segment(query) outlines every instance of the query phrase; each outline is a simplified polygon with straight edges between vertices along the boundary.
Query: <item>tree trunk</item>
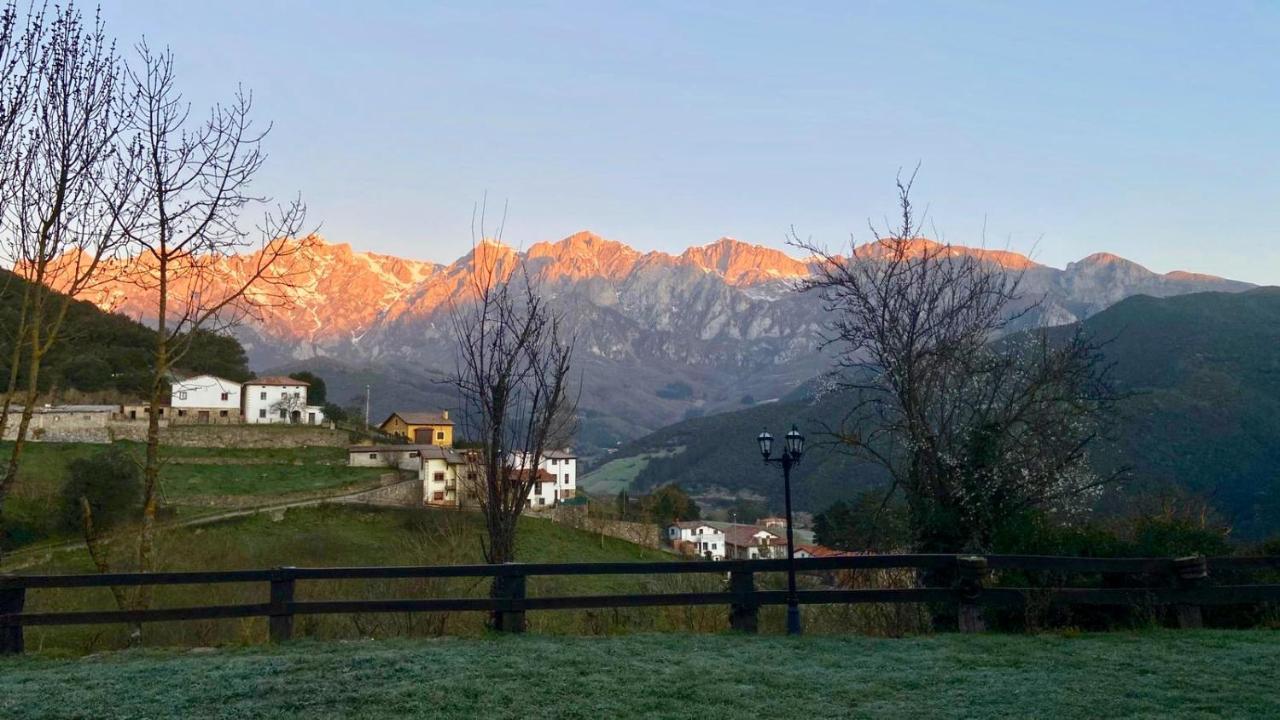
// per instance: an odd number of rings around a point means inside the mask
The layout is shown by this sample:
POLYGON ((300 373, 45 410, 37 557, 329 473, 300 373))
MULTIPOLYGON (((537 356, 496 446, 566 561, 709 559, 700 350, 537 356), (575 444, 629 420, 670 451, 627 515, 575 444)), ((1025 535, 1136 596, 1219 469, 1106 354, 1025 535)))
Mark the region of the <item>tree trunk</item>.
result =
MULTIPOLYGON (((155 525, 158 507, 160 462, 160 411, 164 394, 164 385, 170 362, 166 320, 167 306, 167 278, 163 264, 160 270, 159 304, 154 375, 149 402, 148 424, 143 475, 143 503, 137 551, 138 572, 152 572, 155 566, 154 539, 155 525)), ((146 609, 150 606, 152 587, 143 585, 139 587, 134 601, 138 609, 146 609)), ((141 644, 141 626, 135 626, 131 635, 131 644, 141 644)))
POLYGON ((38 399, 38 379, 42 355, 40 337, 40 321, 39 314, 42 309, 38 301, 36 311, 27 334, 30 344, 27 387, 25 393, 23 410, 5 473, 6 483, 12 482, 16 477, 35 405, 38 399))

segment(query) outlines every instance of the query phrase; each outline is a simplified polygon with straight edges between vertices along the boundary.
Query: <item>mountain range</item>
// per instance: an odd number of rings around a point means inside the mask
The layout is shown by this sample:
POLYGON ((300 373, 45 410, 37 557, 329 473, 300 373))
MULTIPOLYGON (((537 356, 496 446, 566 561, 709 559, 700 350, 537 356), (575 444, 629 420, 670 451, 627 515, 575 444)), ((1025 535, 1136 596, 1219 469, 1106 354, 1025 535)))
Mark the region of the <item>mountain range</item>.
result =
MULTIPOLYGON (((297 274, 286 293, 288 303, 263 309, 261 316, 237 332, 256 371, 311 369, 325 376, 333 401, 362 407, 367 384, 375 417, 398 408, 421 405, 451 406, 454 396, 442 381, 453 368, 453 340, 449 322, 450 309, 467 299, 468 282, 478 266, 509 274, 522 261, 542 281, 544 291, 564 312, 578 336, 577 366, 582 378, 580 446, 586 454, 610 448, 682 419, 777 399, 827 368, 830 361, 819 350, 823 313, 817 296, 792 291, 795 282, 809 275, 812 261, 728 237, 675 254, 642 251, 589 232, 579 232, 556 242, 540 242, 524 250, 485 240, 449 265, 365 252, 311 236, 290 260, 297 274)), ((1041 265, 1018 253, 956 246, 952 252, 976 255, 1009 271, 1022 273, 1024 297, 1040 303, 1022 322, 1058 325, 1084 319, 1124 298, 1139 294, 1162 297, 1202 291, 1241 291, 1249 284, 1189 272, 1155 273, 1131 261, 1100 252, 1060 269, 1041 265)), ((133 284, 123 282, 100 285, 80 297, 138 318, 146 318, 154 303, 133 284)), ((255 264, 253 256, 223 259, 226 280, 233 283, 255 264)))

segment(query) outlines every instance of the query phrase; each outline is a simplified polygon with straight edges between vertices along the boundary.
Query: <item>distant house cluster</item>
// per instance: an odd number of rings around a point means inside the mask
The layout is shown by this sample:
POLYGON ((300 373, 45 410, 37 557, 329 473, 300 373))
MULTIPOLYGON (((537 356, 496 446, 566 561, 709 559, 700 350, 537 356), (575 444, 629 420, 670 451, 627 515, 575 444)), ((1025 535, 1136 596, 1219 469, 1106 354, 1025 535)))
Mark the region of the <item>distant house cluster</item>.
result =
MULTIPOLYGON (((710 521, 685 521, 674 523, 667 528, 667 541, 678 552, 711 560, 766 559, 785 559, 787 546, 785 520, 778 518, 763 518, 754 524, 750 524, 710 521)), ((811 553, 819 546, 812 545, 812 531, 796 529, 793 533, 797 541, 796 557, 813 555, 801 555, 802 549, 809 548, 811 553)))
MULTIPOLYGON (((164 425, 198 424, 213 425, 256 424, 294 424, 320 426, 328 422, 321 407, 308 403, 308 383, 285 377, 264 377, 240 383, 211 375, 173 376, 169 403, 158 408, 157 415, 164 425)), ((47 405, 32 408, 29 432, 30 440, 52 442, 111 442, 121 423, 130 427, 147 419, 151 409, 149 403, 87 405, 83 404, 47 405)), ((23 407, 15 405, 9 408, 9 419, 5 426, 5 440, 14 439, 23 407)))
MULTIPOLYGON (((172 424, 288 424, 322 425, 327 422, 322 407, 308 403, 308 382, 287 377, 271 376, 254 379, 241 383, 212 375, 204 374, 191 376, 174 376, 171 382, 170 404, 158 409, 157 414, 172 424)), ((126 419, 145 419, 150 410, 148 405, 123 405, 120 410, 126 419)))
MULTIPOLYGON (((476 505, 483 489, 480 475, 482 463, 476 451, 454 447, 454 424, 446 411, 395 411, 378 426, 383 433, 404 440, 406 444, 382 445, 358 445, 349 447, 349 464, 355 466, 396 468, 416 473, 422 484, 422 497, 426 505, 455 508, 476 505)), ((527 479, 533 473, 533 481, 525 506, 533 510, 550 509, 576 495, 576 456, 566 449, 545 452, 534 469, 527 458, 517 455, 509 460, 520 479, 527 479)))

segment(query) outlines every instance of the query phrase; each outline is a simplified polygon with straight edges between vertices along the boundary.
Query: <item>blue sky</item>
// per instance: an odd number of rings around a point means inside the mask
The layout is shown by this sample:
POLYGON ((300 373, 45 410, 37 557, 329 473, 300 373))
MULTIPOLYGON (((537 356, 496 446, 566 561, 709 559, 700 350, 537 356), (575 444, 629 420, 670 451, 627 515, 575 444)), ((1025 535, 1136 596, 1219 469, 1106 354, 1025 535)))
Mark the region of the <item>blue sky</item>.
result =
POLYGON ((229 94, 239 81, 254 90, 261 118, 276 123, 259 189, 282 197, 300 190, 326 237, 363 249, 447 262, 468 249, 471 205, 483 195, 510 204, 506 241, 522 246, 587 228, 642 249, 678 250, 726 235, 781 248, 788 227, 834 246, 868 238, 867 221, 892 213, 897 168, 922 163, 916 196, 945 240, 972 244, 1007 247, 1057 267, 1095 251, 1113 251, 1160 271, 1188 269, 1280 285, 1280 3, 1101 2, 573 3, 282 2, 106 0, 102 9, 111 31, 128 44, 141 35, 174 48, 187 97, 199 106, 229 94))

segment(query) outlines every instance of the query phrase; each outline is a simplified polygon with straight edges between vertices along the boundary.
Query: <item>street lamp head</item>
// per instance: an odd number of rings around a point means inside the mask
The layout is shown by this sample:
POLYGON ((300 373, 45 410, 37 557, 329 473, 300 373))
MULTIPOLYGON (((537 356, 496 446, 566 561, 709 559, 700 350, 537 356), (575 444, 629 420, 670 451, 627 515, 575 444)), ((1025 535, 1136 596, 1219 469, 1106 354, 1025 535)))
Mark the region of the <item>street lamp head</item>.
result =
POLYGON ((768 433, 767 429, 763 429, 757 439, 759 444, 760 451, 764 459, 767 460, 770 458, 773 439, 772 435, 768 433))
POLYGON ((804 437, 799 431, 796 425, 793 425, 791 429, 785 436, 785 451, 794 461, 798 461, 803 453, 804 445, 804 437))

